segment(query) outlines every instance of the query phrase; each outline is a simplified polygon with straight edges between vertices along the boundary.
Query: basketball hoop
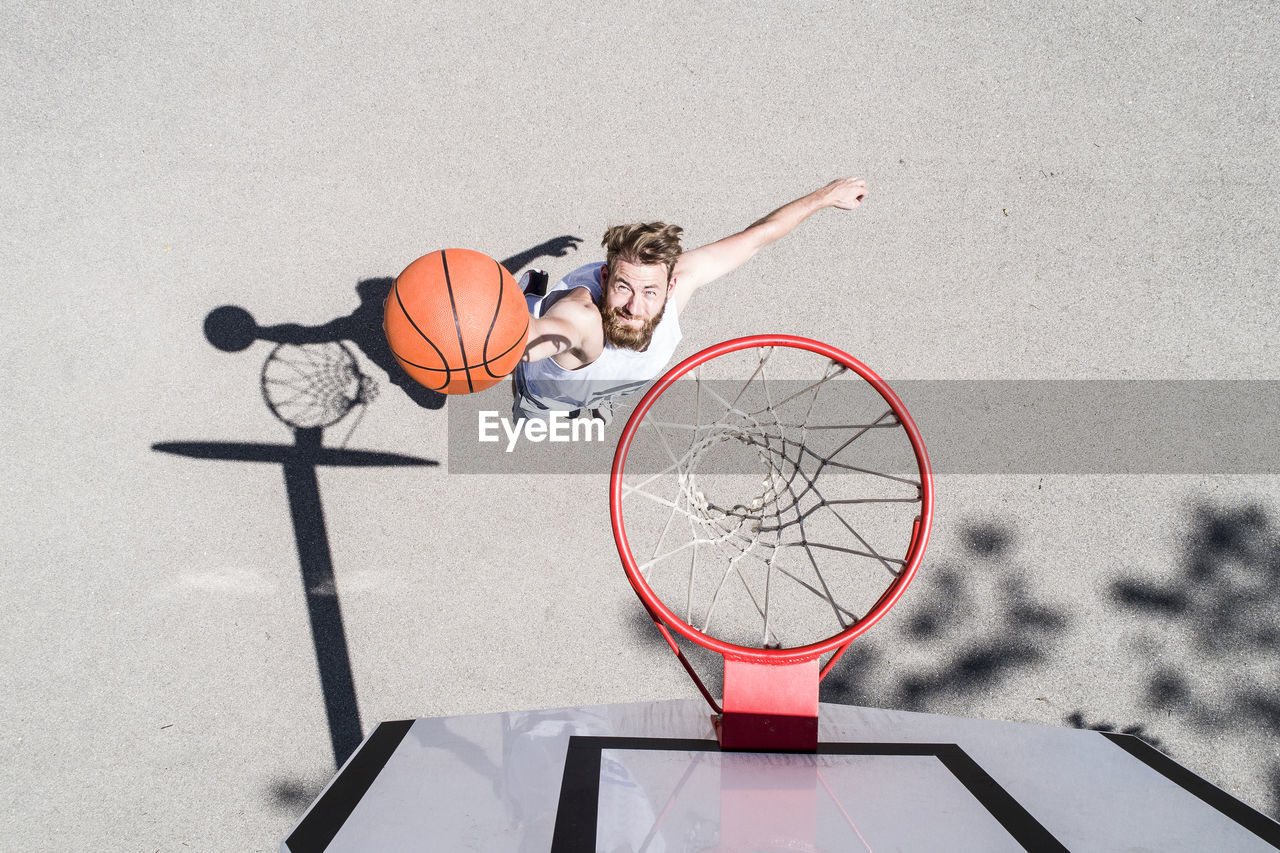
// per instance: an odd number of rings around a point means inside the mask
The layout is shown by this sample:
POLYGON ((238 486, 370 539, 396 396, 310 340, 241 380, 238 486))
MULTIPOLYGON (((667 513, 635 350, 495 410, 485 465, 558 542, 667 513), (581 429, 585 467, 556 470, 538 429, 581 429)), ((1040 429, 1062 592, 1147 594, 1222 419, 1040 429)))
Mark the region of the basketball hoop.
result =
POLYGON ((868 367, 835 347, 801 337, 770 335, 729 340, 691 356, 664 375, 641 400, 619 438, 611 475, 610 504, 614 537, 628 578, 652 618, 717 715, 719 742, 725 749, 812 750, 817 746, 818 685, 853 640, 873 625, 897 602, 919 568, 930 530, 933 494, 928 458, 919 431, 896 394, 868 367), (723 708, 719 707, 668 629, 725 657, 723 708))

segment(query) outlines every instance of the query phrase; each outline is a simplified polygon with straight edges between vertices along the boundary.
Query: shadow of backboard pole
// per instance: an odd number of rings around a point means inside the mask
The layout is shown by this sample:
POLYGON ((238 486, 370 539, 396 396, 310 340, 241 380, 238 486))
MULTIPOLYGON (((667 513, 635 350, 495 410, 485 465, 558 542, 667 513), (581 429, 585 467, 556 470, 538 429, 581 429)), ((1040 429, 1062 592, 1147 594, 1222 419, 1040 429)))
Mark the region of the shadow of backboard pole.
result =
POLYGON ((339 767, 363 740, 355 688, 316 472, 318 465, 353 467, 390 466, 433 466, 439 464, 433 460, 388 453, 322 447, 323 428, 294 428, 294 445, 217 442, 170 442, 153 444, 152 450, 199 459, 282 463, 299 558, 300 568, 335 762, 339 767))

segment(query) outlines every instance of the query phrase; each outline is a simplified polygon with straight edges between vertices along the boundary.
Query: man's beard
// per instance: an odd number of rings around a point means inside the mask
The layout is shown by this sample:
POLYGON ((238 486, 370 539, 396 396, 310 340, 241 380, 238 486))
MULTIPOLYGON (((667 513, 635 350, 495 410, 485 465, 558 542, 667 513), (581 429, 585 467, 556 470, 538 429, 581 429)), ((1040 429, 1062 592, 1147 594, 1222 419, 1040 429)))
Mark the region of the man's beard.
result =
POLYGON ((665 313, 666 301, 656 314, 644 320, 641 328, 636 328, 625 323, 618 309, 601 306, 600 309, 605 343, 615 347, 637 351, 644 351, 651 341, 655 329, 665 313))

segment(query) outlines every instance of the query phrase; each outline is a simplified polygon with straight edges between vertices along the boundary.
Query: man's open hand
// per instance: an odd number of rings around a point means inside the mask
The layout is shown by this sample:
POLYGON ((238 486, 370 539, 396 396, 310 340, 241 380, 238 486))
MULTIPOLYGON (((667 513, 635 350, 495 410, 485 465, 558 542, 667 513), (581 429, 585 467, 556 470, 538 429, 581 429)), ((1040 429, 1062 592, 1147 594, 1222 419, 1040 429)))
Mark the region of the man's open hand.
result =
POLYGON ((827 205, 847 210, 855 208, 861 204, 867 193, 865 180, 858 178, 841 178, 830 183, 821 190, 827 205))

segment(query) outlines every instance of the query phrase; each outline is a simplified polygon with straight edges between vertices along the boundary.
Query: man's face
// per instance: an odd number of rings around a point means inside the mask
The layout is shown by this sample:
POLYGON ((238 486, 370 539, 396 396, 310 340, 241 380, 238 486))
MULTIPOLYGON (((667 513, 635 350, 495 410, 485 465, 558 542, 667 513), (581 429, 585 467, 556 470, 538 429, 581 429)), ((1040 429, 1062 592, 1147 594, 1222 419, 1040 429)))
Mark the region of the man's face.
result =
POLYGON ((603 324, 605 341, 613 346, 640 351, 648 346, 655 328, 662 317, 670 290, 667 268, 664 264, 641 265, 618 259, 612 267, 603 268, 604 296, 600 308, 603 324))

